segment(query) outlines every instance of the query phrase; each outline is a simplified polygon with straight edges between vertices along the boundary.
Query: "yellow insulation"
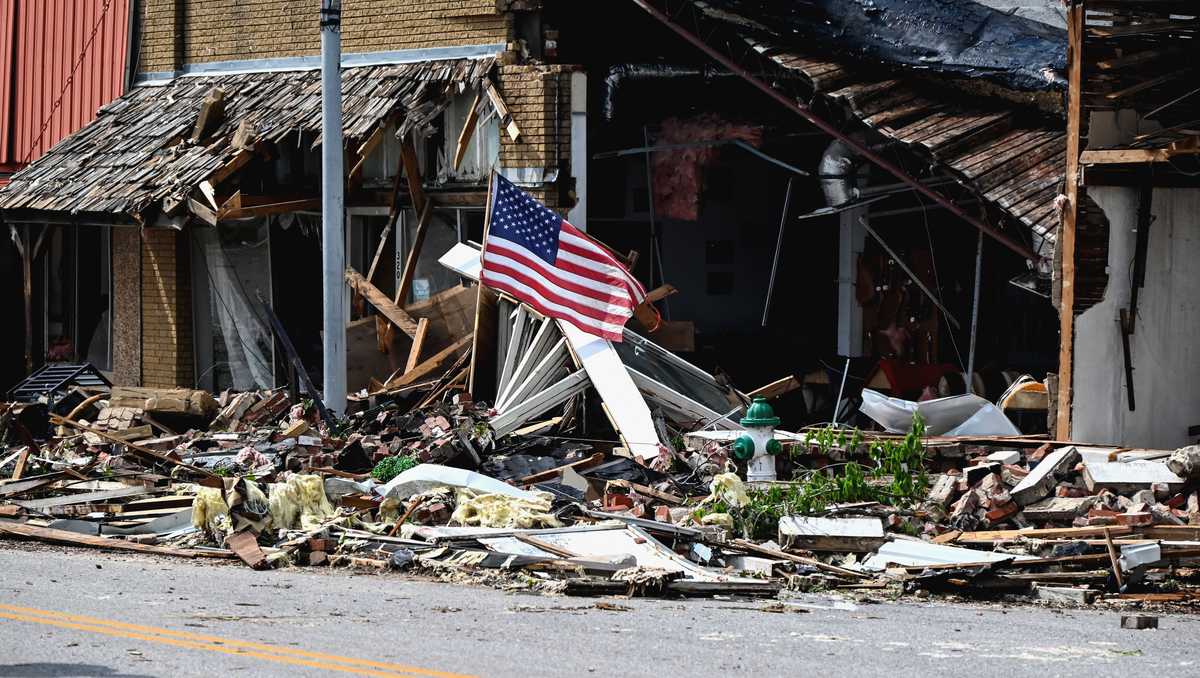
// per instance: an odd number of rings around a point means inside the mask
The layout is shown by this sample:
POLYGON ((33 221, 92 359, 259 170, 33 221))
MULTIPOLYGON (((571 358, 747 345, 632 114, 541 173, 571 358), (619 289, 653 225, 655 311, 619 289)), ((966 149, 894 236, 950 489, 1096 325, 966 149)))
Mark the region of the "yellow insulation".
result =
POLYGON ((550 511, 552 495, 539 491, 537 500, 524 500, 501 494, 477 494, 467 489, 458 489, 457 494, 457 507, 451 519, 461 525, 486 527, 509 528, 558 527, 562 524, 550 511))
POLYGON ((226 502, 220 489, 205 487, 198 487, 192 506, 193 510, 192 519, 193 526, 203 531, 211 537, 218 540, 231 532, 232 524, 229 514, 231 509, 226 502))
POLYGON ((269 485, 269 500, 271 524, 274 528, 310 530, 318 526, 336 512, 326 497, 322 478, 315 475, 291 475, 286 482, 269 485))

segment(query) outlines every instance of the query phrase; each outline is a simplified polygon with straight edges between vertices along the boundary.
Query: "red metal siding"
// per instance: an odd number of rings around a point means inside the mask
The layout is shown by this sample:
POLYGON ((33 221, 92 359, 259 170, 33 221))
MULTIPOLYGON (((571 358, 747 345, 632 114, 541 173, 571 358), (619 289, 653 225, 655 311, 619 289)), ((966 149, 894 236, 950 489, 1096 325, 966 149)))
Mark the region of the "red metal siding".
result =
POLYGON ((13 116, 12 96, 13 90, 13 68, 15 36, 15 2, 8 0, 0 0, 0 128, 4 133, 0 135, 0 164, 7 164, 10 158, 11 136, 8 132, 11 128, 11 123, 13 116))
POLYGON ((0 67, 5 68, 0 80, 0 165, 23 165, 38 157, 56 143, 93 119, 97 109, 123 93, 126 78, 131 0, 0 0, 0 67))

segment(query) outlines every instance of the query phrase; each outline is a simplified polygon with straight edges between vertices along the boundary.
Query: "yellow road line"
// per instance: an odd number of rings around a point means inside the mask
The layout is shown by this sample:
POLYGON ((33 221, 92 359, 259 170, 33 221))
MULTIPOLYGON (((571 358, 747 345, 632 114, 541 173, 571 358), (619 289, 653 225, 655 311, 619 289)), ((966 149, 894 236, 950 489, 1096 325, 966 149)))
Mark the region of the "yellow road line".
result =
POLYGON ((437 678, 472 678, 461 674, 436 671, 412 666, 347 657, 292 648, 133 624, 93 617, 0 604, 0 618, 98 633, 109 636, 131 638, 192 649, 203 650, 348 673, 391 677, 398 676, 429 676, 437 678), (355 666, 385 669, 378 671, 355 666))

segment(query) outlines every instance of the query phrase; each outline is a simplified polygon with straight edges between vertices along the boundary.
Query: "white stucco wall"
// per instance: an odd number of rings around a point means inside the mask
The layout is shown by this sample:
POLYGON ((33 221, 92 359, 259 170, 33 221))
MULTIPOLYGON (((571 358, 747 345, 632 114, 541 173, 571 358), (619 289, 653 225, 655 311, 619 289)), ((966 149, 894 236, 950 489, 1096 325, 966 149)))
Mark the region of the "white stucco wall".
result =
MULTIPOLYGON (((1190 443, 1187 428, 1200 423, 1200 201, 1200 189, 1154 189, 1145 286, 1140 291, 1138 317, 1131 343, 1136 410, 1130 413, 1126 396, 1123 354, 1118 318, 1120 309, 1128 307, 1136 234, 1137 190, 1133 188, 1094 188, 1087 189, 1110 219, 1109 284, 1104 301, 1079 316, 1076 326, 1073 440, 1170 449, 1190 443)), ((1092 118, 1091 145, 1104 145, 1122 140, 1137 128, 1137 120, 1126 113, 1119 118, 1098 114, 1092 118)))

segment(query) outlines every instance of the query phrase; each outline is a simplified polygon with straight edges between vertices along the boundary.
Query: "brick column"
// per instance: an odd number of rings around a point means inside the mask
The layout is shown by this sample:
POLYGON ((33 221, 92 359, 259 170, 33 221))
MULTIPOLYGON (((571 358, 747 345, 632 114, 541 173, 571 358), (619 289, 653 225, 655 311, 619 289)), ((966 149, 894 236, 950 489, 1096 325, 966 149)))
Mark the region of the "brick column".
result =
POLYGON ((130 227, 113 227, 112 235, 113 311, 113 336, 112 343, 114 384, 136 387, 141 384, 141 352, 142 338, 141 331, 142 247, 139 229, 130 227))
MULTIPOLYGON (((500 164, 506 168, 543 168, 547 170, 560 169, 559 178, 567 177, 570 155, 571 91, 569 70, 559 66, 507 65, 500 68, 499 85, 508 107, 521 131, 521 139, 515 142, 501 129, 500 164)), ((531 190, 533 194, 550 207, 560 207, 557 192, 549 190, 531 190)))
POLYGON ((168 229, 145 229, 142 236, 142 281, 141 285, 142 339, 142 380, 145 387, 192 387, 194 382, 193 349, 189 254, 187 235, 168 229))

